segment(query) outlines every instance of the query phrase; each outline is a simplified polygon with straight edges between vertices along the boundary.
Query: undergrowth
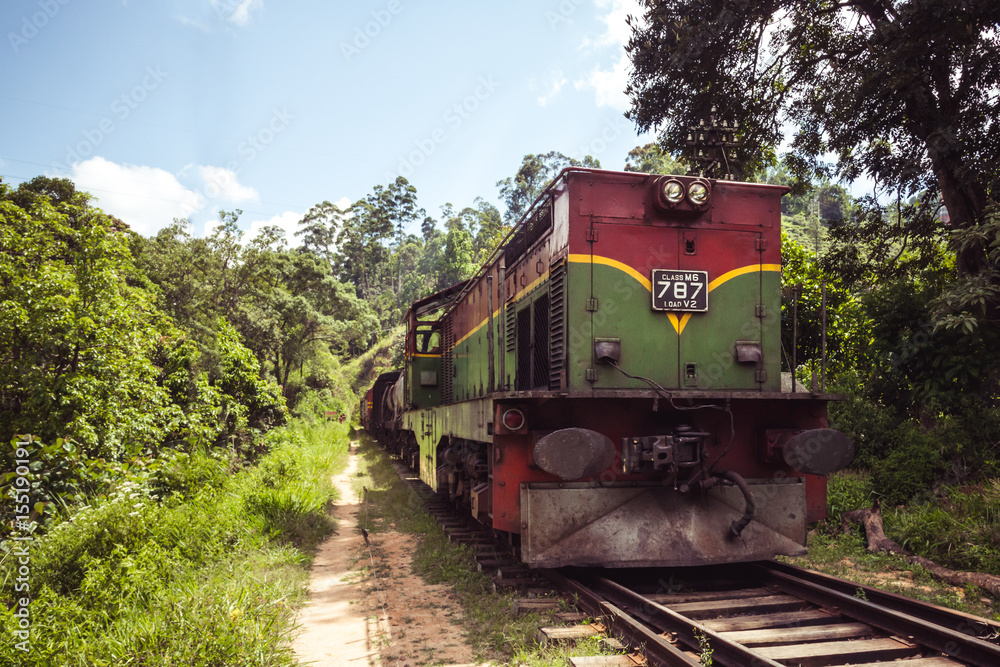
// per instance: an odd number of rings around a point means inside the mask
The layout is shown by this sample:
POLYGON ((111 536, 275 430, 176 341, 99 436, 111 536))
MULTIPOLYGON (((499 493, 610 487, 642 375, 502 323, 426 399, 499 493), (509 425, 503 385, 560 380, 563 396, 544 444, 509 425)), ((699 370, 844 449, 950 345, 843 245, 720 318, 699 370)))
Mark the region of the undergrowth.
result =
POLYGON ((303 417, 264 436, 269 451, 255 466, 232 471, 232 462, 204 452, 179 452, 165 458, 162 465, 123 477, 105 494, 91 498, 48 523, 48 531, 31 540, 27 556, 19 555, 13 541, 3 542, 0 573, 0 664, 98 667, 115 665, 172 666, 294 666, 289 639, 296 609, 305 597, 306 568, 315 547, 333 528, 327 510, 336 493, 330 483, 331 471, 346 463, 347 426, 303 417), (15 615, 22 607, 28 610, 24 619, 15 615))
MULTIPOLYGON (((849 579, 970 613, 1000 618, 1000 603, 975 587, 957 588, 938 581, 922 568, 899 556, 867 552, 863 528, 852 525, 846 535, 842 532, 841 513, 871 506, 878 486, 871 474, 855 471, 842 471, 830 477, 828 485, 828 518, 811 532, 808 557, 792 562, 849 579)), ((984 572, 1000 576, 1000 482, 994 480, 975 485, 944 486, 915 498, 905 505, 882 507, 885 535, 909 551, 951 569, 984 572)))

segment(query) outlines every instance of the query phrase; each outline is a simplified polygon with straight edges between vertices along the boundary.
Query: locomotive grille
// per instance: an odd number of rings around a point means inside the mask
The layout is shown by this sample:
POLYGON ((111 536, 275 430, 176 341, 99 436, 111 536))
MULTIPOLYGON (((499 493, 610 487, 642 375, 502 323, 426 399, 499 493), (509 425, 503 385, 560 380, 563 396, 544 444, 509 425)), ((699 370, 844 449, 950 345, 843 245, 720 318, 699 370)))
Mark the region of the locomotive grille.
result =
POLYGON ((505 348, 506 352, 510 353, 514 352, 516 339, 515 334, 515 317, 516 315, 513 301, 505 306, 505 327, 504 334, 505 348))
POLYGON ((513 267, 518 259, 523 256, 532 245, 536 241, 548 230, 552 227, 553 218, 551 199, 541 204, 527 219, 522 221, 504 250, 505 267, 513 267))
POLYGON ((549 363, 548 386, 549 390, 557 390, 562 388, 564 383, 565 345, 565 297, 567 266, 565 259, 550 269, 549 296, 550 309, 549 318, 549 363))
POLYGON ((454 402, 453 389, 453 378, 454 374, 453 359, 453 353, 454 337, 452 327, 452 320, 450 316, 444 318, 442 325, 442 342, 443 346, 441 382, 441 389, 442 403, 449 404, 454 402))
POLYGON ((531 308, 524 308, 516 313, 516 328, 517 348, 516 361, 515 390, 524 391, 531 387, 530 373, 532 368, 530 351, 531 335, 531 308))
POLYGON ((548 388, 550 380, 549 355, 549 295, 544 295, 536 300, 533 305, 533 339, 532 343, 533 353, 532 381, 531 388, 548 388))

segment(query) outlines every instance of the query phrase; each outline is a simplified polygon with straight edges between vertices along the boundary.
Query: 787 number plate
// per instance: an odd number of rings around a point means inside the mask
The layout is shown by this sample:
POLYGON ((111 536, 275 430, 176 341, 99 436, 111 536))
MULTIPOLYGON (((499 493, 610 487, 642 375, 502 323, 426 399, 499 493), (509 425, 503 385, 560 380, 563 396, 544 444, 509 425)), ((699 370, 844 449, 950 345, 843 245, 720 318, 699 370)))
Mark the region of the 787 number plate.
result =
POLYGON ((653 310, 689 312, 706 312, 708 308, 708 273, 704 271, 690 271, 659 269, 652 269, 652 306, 653 310))

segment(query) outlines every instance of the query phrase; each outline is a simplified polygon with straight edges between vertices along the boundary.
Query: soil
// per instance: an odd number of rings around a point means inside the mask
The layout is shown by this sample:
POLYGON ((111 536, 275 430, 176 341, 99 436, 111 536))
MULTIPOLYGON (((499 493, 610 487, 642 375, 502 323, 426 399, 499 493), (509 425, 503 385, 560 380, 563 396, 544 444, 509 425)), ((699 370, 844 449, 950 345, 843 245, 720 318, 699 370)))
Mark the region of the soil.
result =
POLYGON ((377 666, 410 667, 471 662, 472 650, 465 643, 461 628, 462 612, 457 597, 447 585, 429 585, 412 572, 411 557, 417 537, 392 530, 369 535, 367 544, 358 527, 358 513, 364 509, 350 485, 357 468, 356 443, 352 443, 348 467, 333 479, 342 499, 331 511, 337 522, 337 533, 321 545, 311 570, 310 600, 300 613, 301 631, 293 644, 300 663, 318 666, 377 666))

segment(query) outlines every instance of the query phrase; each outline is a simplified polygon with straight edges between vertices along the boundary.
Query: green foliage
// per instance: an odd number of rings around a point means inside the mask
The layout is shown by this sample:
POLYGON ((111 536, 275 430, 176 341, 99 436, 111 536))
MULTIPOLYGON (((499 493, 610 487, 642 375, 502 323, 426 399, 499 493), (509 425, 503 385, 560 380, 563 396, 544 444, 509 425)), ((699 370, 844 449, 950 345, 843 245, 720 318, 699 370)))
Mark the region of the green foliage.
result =
POLYGON ((259 363, 251 351, 242 345, 234 328, 226 320, 220 320, 218 327, 218 348, 220 356, 220 369, 219 388, 227 399, 224 404, 224 415, 230 437, 235 437, 243 433, 245 428, 266 430, 285 421, 286 409, 284 400, 277 386, 259 378, 259 363))
POLYGON ((695 630, 694 635, 699 644, 699 663, 705 667, 711 667, 714 663, 713 657, 714 651, 711 647, 709 639, 701 631, 695 630))
POLYGON ((887 535, 909 550, 954 569, 1000 574, 1000 483, 994 481, 973 486, 943 488, 934 497, 887 512, 884 517, 887 535))
POLYGON ((223 461, 201 452, 189 453, 181 451, 160 458, 160 464, 150 474, 148 485, 151 497, 161 500, 174 499, 180 502, 204 488, 219 489, 223 488, 226 482, 227 466, 223 461))
POLYGON ((543 190, 559 173, 562 169, 573 166, 601 168, 598 160, 588 155, 581 161, 566 156, 556 151, 551 151, 544 154, 529 154, 524 156, 520 167, 515 175, 497 182, 501 197, 506 207, 504 221, 509 224, 516 223, 528 210, 536 198, 543 190))
POLYGON ((916 423, 907 422, 898 426, 890 433, 885 446, 886 450, 872 470, 872 482, 878 493, 885 498, 886 504, 900 504, 908 501, 931 487, 944 471, 944 463, 941 444, 934 433, 922 428, 916 423))
POLYGON ((17 620, 9 604, 0 609, 0 660, 3 664, 107 666, 131 663, 150 665, 293 665, 289 641, 295 606, 303 597, 304 564, 309 554, 289 547, 290 542, 310 549, 329 532, 330 466, 342 466, 346 458, 346 425, 328 423, 310 426, 298 422, 268 434, 269 453, 258 466, 229 477, 223 461, 204 453, 175 453, 154 469, 121 470, 107 495, 95 494, 87 505, 72 510, 47 532, 30 543, 30 591, 15 591, 18 563, 13 542, 0 542, 0 599, 13 601, 30 592, 31 650, 26 654, 15 648, 17 620))
POLYGON ((986 258, 986 266, 973 273, 964 273, 942 290, 931 304, 935 331, 944 330, 982 341, 981 351, 988 354, 989 367, 994 376, 991 383, 994 388, 1000 385, 1000 380, 996 376, 1000 367, 1000 332, 997 327, 997 313, 1000 308, 1000 273, 997 268, 1000 258, 1000 207, 993 201, 986 209, 982 222, 975 227, 954 231, 950 239, 952 249, 960 256, 971 254, 980 254, 986 258))
POLYGON ((816 258, 787 234, 782 232, 782 282, 784 289, 782 301, 782 344, 786 354, 785 367, 791 364, 793 318, 797 313, 796 350, 796 361, 799 367, 796 371, 801 379, 806 379, 810 370, 815 370, 818 376, 822 347, 822 285, 826 283, 826 350, 829 370, 833 375, 852 367, 858 360, 858 343, 865 318, 857 298, 823 271, 816 258))
POLYGON ((159 462, 138 458, 124 464, 85 457, 72 440, 57 439, 54 443, 47 445, 32 436, 15 437, 8 447, 0 448, 0 465, 5 472, 0 473, 0 536, 5 536, 16 527, 15 517, 28 517, 16 520, 23 524, 43 524, 45 519, 64 513, 68 506, 83 502, 87 495, 103 491, 131 469, 135 471, 156 470, 159 462))
POLYGON ((156 369, 149 360, 165 325, 148 293, 129 284, 137 275, 130 256, 126 234, 118 221, 87 205, 87 196, 76 192, 70 181, 39 177, 12 190, 0 182, 0 407, 0 441, 9 442, 16 433, 32 433, 49 442, 71 436, 90 457, 117 457, 163 435, 156 412, 168 402, 165 392, 155 383, 156 369), (57 199, 46 193, 57 190, 57 199))
POLYGON ((868 472, 856 470, 843 470, 832 475, 827 478, 827 505, 828 517, 834 527, 839 529, 840 516, 845 512, 870 507, 875 491, 871 476, 868 472))
POLYGON ((650 143, 632 149, 627 156, 624 171, 629 171, 656 174, 663 174, 682 175, 688 172, 686 165, 681 161, 677 160, 655 143, 650 143))

